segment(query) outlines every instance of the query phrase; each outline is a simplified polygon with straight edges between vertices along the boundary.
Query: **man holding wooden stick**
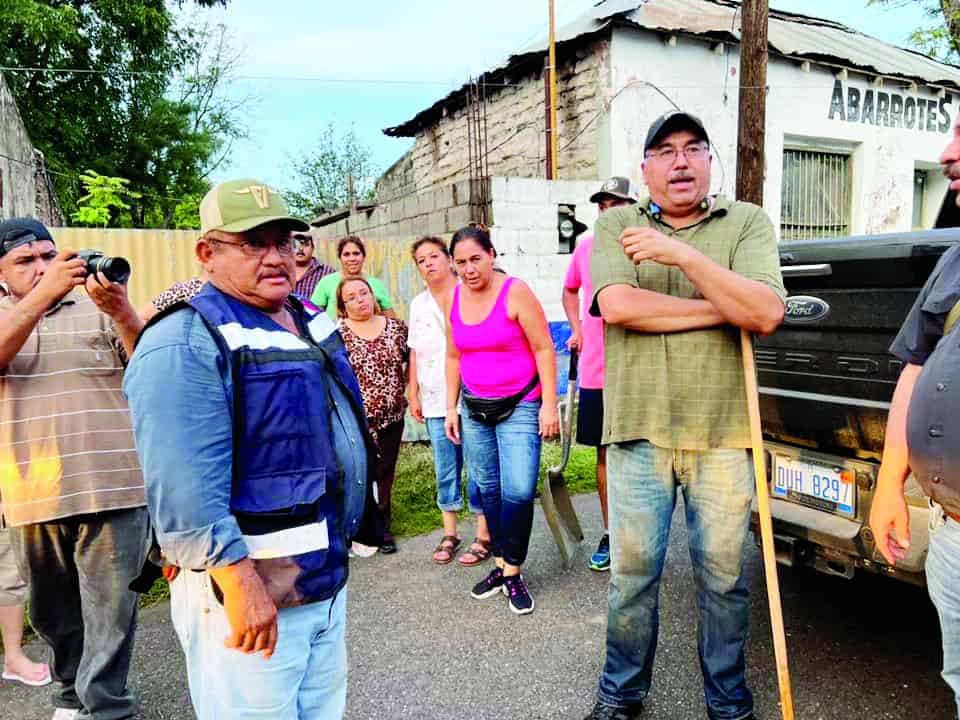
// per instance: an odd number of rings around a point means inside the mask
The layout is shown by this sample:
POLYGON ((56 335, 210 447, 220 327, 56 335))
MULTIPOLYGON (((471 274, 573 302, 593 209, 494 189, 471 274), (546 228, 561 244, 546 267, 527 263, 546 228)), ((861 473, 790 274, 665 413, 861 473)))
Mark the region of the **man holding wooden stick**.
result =
POLYGON ((755 205, 709 196, 712 160, 707 132, 697 117, 678 111, 661 116, 650 126, 644 146, 643 172, 650 200, 606 212, 598 221, 590 270, 596 294, 592 311, 605 319, 606 380, 603 442, 607 444, 611 561, 606 660, 595 706, 587 720, 627 720, 638 717, 651 685, 658 630, 658 594, 677 493, 683 494, 700 614, 698 641, 708 715, 713 720, 753 719, 753 699, 745 681, 745 650, 750 608, 743 563, 754 488, 748 449, 751 445, 739 337, 740 329, 762 334, 772 333, 782 320, 785 296, 774 228, 764 211, 755 205))

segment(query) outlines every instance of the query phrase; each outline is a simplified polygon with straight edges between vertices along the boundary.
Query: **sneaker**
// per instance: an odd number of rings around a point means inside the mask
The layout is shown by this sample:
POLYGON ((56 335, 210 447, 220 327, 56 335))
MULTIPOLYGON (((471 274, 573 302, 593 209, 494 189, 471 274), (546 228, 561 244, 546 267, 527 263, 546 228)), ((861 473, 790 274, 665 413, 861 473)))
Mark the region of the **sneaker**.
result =
POLYGON ((597 550, 591 557, 589 563, 590 569, 598 572, 609 571, 610 563, 609 535, 605 533, 599 543, 597 550))
POLYGON ((486 578, 478 583, 472 588, 471 595, 474 599, 485 599, 503 591, 504 580, 504 576, 501 568, 495 567, 486 578))
POLYGON ((375 546, 368 546, 354 541, 352 544, 350 549, 353 554, 353 556, 361 558, 367 558, 371 557, 377 553, 379 548, 375 546))
POLYGON ((504 577, 503 592, 508 596, 510 609, 516 614, 523 615, 533 612, 535 604, 533 599, 528 590, 521 574, 512 576, 504 577))
POLYGON ((397 546, 395 541, 392 536, 386 536, 382 542, 379 548, 379 552, 382 554, 392 554, 397 552, 397 546))
POLYGON ((638 703, 625 708, 618 707, 606 704, 598 701, 589 715, 584 718, 584 720, 637 720, 640 716, 642 709, 642 703, 638 703))
POLYGON ((51 720, 75 720, 75 719, 79 713, 79 709, 56 708, 51 720))

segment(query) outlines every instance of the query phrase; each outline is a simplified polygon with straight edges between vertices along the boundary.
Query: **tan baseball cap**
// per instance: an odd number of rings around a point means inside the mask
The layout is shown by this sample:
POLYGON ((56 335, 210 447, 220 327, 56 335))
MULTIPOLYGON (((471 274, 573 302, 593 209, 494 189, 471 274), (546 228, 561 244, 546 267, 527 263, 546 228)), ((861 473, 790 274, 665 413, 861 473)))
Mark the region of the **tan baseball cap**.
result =
POLYGON ((307 223, 289 215, 288 207, 279 192, 263 182, 252 179, 241 179, 220 183, 206 194, 200 204, 201 236, 212 230, 220 230, 226 232, 244 232, 271 222, 283 222, 292 230, 308 231, 310 227, 307 223))

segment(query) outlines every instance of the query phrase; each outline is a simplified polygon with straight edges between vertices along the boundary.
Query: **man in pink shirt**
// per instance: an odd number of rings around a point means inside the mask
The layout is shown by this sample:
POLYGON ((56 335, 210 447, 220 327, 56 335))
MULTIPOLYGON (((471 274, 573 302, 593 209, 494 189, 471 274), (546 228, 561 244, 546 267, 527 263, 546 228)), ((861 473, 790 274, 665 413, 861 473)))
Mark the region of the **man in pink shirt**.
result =
MULTIPOLYGON (((607 528, 606 448, 601 444, 603 420, 604 350, 603 319, 589 314, 589 305, 593 296, 589 264, 594 239, 592 234, 581 237, 575 249, 565 278, 562 303, 572 331, 567 347, 580 351, 579 376, 579 399, 577 443, 597 447, 597 484, 604 526, 604 532, 596 552, 591 556, 589 567, 596 571, 608 571, 610 564, 609 539, 607 528)), ((636 203, 640 200, 637 188, 629 178, 614 176, 605 181, 599 191, 591 196, 590 202, 597 204, 601 214, 610 208, 636 203)))

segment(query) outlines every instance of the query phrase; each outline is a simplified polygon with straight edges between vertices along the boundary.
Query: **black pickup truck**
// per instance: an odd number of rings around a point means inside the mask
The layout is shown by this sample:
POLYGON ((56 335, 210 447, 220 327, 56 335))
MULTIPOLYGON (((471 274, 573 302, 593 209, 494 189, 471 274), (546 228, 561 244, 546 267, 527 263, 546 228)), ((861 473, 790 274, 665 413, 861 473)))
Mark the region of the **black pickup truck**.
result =
POLYGON ((888 407, 903 363, 887 351, 915 299, 942 253, 960 240, 960 228, 918 232, 783 243, 780 247, 782 269, 788 297, 784 323, 773 335, 759 340, 755 349, 771 503, 778 560, 787 565, 805 566, 850 579, 859 568, 922 584, 927 547, 928 510, 926 500, 913 478, 908 479, 907 494, 911 518, 911 550, 906 558, 891 568, 877 551, 868 520, 882 451, 888 407))

